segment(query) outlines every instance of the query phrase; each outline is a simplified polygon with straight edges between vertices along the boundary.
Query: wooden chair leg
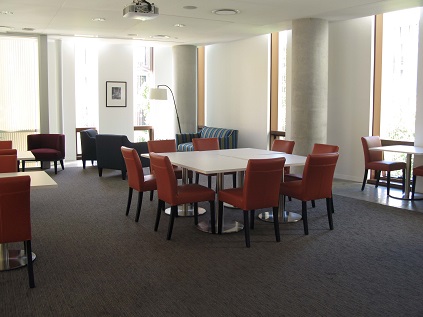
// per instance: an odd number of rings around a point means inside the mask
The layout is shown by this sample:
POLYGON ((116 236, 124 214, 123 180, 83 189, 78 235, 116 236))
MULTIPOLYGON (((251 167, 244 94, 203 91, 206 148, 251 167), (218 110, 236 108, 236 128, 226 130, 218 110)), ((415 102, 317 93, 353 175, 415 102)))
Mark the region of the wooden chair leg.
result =
POLYGON ((223 220, 223 210, 224 206, 222 201, 219 201, 219 205, 218 218, 218 234, 222 234, 223 220))
POLYGON ((274 207, 273 208, 273 217, 274 223, 275 237, 277 242, 280 242, 280 232, 278 214, 278 206, 274 207))
POLYGON ((64 164, 63 160, 60 160, 60 162, 62 170, 64 170, 64 164))
POLYGON ((127 204, 126 212, 126 216, 128 216, 131 204, 132 198, 133 188, 129 187, 128 197, 127 204))
POLYGON ((246 247, 250 248, 250 232, 249 219, 249 215, 248 210, 244 210, 243 212, 244 216, 244 223, 245 239, 246 247))
POLYGON ((57 174, 57 161, 54 161, 54 166, 55 174, 57 174))
POLYGON ((315 200, 312 200, 311 203, 312 204, 312 208, 315 208, 316 204, 315 206, 315 200))
POLYGON ((376 181, 375 188, 377 188, 379 184, 380 177, 381 171, 375 171, 376 177, 376 181))
POLYGON ((236 173, 234 173, 233 176, 233 188, 236 188, 236 184, 237 186, 236 181, 237 183, 236 177, 236 173))
POLYGON ((412 200, 414 200, 415 193, 416 179, 417 178, 416 175, 413 175, 412 184, 412 200))
POLYGON ((390 172, 388 172, 387 175, 387 195, 389 195, 390 191, 390 172))
POLYGON ((172 206, 171 207, 171 213, 168 227, 167 240, 170 240, 172 234, 175 217, 177 216, 178 212, 178 206, 176 205, 172 206))
POLYGON ((256 210, 250 210, 250 229, 254 229, 255 212, 255 211, 256 210))
POLYGON ((210 216, 211 220, 210 220, 212 232, 212 234, 215 234, 216 232, 215 214, 215 201, 213 200, 211 201, 209 201, 210 207, 210 216))
POLYGON ((333 219, 332 215, 333 211, 332 210, 333 202, 333 198, 326 198, 326 203, 328 218, 330 230, 333 230, 333 219))
POLYGON ((211 176, 209 175, 207 176, 208 180, 208 188, 211 188, 211 176))
POLYGON ((152 201, 154 197, 154 190, 150 191, 150 201, 152 201))
POLYGON ((367 181, 368 169, 365 169, 364 174, 363 181, 361 189, 361 191, 363 191, 365 187, 365 185, 367 181))
POLYGON ((196 172, 195 179, 195 183, 198 184, 199 182, 199 175, 201 174, 197 173, 196 172))
POLYGON ((158 205, 157 209, 156 218, 155 224, 154 231, 157 231, 158 229, 159 224, 161 215, 161 213, 164 203, 164 201, 160 200, 158 200, 158 205))
POLYGON ((198 225, 198 202, 194 203, 194 221, 195 225, 198 225))
POLYGON ((34 289, 35 285, 34 279, 33 268, 32 253, 31 240, 27 240, 29 241, 25 241, 24 246, 25 244, 25 250, 27 258, 27 264, 29 283, 29 287, 34 289))
POLYGON ((307 235, 309 234, 308 229, 307 212, 307 203, 306 201, 302 201, 302 217, 304 230, 304 234, 307 235))
POLYGON ((86 161, 84 160, 82 160, 83 165, 83 169, 87 168, 86 167, 86 161))
POLYGON ((140 215, 142 204, 143 196, 143 192, 138 192, 138 200, 137 207, 136 218, 136 222, 138 222, 140 217, 140 215))

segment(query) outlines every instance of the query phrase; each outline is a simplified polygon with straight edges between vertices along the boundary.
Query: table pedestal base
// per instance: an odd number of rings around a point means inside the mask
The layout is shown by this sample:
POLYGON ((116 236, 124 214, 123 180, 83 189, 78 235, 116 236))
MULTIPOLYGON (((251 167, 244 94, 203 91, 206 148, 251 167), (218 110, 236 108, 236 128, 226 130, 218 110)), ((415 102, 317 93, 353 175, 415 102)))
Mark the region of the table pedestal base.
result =
MULTIPOLYGON (((222 227, 222 233, 235 233, 240 231, 243 230, 244 226, 242 223, 235 221, 231 221, 229 222, 225 222, 222 227)), ((201 231, 209 233, 212 233, 212 228, 210 222, 211 221, 203 221, 198 223, 197 228, 201 231)), ((218 229, 216 225, 216 227, 215 232, 218 233, 218 229)))
MULTIPOLYGON (((193 206, 187 205, 185 210, 185 206, 181 205, 179 206, 178 207, 178 216, 183 217, 189 217, 194 216, 194 210, 193 206)), ((205 213, 206 211, 204 208, 200 207, 198 207, 198 215, 201 215, 205 213)), ((168 215, 172 214, 171 213, 171 209, 170 207, 165 209, 165 213, 168 215)))
MULTIPOLYGON (((296 222, 302 219, 301 215, 296 213, 285 211, 281 212, 279 212, 278 217, 279 223, 291 223, 296 222)), ((263 221, 270 222, 274 222, 273 213, 274 212, 263 212, 258 215, 259 219, 263 221)))
MULTIPOLYGON (((27 265, 27 257, 24 250, 7 250, 2 254, 6 256, 0 259, 0 271, 6 271, 15 269, 23 267, 27 265)), ((37 258, 36 257, 35 253, 32 253, 32 259, 33 261, 37 258)))
MULTIPOLYGON (((408 196, 406 193, 400 192, 392 192, 392 190, 388 196, 391 198, 402 200, 412 200, 411 195, 411 191, 408 196)), ((423 200, 423 195, 418 193, 415 193, 414 200, 423 200)))

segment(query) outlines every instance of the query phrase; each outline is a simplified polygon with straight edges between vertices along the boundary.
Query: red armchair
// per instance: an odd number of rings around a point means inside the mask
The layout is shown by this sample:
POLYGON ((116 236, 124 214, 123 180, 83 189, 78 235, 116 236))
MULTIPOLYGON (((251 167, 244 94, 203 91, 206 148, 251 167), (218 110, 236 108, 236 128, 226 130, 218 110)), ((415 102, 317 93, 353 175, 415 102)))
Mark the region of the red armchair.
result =
POLYGON ((65 157, 65 134, 32 134, 27 136, 27 142, 28 150, 32 152, 34 156, 36 161, 44 162, 45 161, 54 161, 55 174, 57 174, 57 163, 59 160, 63 171, 64 169, 64 165, 63 161, 65 157))

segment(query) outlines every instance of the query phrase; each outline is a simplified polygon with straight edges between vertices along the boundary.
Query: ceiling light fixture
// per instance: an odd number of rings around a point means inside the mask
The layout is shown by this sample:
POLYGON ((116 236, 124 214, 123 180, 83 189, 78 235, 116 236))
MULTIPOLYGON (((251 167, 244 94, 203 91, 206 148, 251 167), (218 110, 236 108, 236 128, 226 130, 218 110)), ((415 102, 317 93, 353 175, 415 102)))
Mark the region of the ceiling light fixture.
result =
POLYGON ((217 15, 235 15, 240 13, 240 10, 232 9, 216 9, 211 12, 217 15))
POLYGON ((96 17, 98 18, 93 18, 92 21, 97 22, 102 22, 106 21, 106 19, 101 17, 96 17))
POLYGON ((190 6, 192 5, 188 6, 184 6, 183 8, 185 9, 192 10, 193 9, 197 9, 197 7, 195 6, 190 6))
POLYGON ((153 19, 159 16, 159 8, 153 3, 143 0, 133 0, 133 4, 131 4, 127 6, 123 9, 123 17, 128 18, 137 19, 143 21, 145 21, 153 19))
POLYGON ((15 14, 11 11, 0 11, 1 14, 4 15, 12 15, 15 14))
POLYGON ((173 26, 177 27, 182 28, 186 26, 187 25, 183 24, 178 23, 173 26))

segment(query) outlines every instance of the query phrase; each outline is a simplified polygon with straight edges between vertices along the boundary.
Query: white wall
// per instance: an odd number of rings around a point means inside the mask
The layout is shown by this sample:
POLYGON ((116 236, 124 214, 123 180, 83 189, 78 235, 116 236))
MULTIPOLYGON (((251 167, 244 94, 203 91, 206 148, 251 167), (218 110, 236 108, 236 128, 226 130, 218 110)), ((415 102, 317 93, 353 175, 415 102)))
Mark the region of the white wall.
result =
POLYGON ((239 130, 238 147, 250 147, 266 149, 268 144, 269 136, 269 95, 270 35, 266 35, 229 43, 212 45, 206 47, 206 126, 230 128, 239 130))
POLYGON ((128 136, 128 140, 134 141, 133 118, 133 51, 132 44, 129 40, 127 44, 110 44, 102 42, 99 48, 98 54, 99 84, 99 133, 121 134, 128 136), (106 107, 106 81, 120 81, 127 82, 127 107, 106 107))
POLYGON ((329 64, 328 129, 328 143, 340 146, 340 156, 337 166, 335 177, 348 180, 362 181, 364 170, 364 159, 361 141, 362 136, 371 135, 370 128, 371 119, 370 115, 372 94, 372 72, 373 66, 372 61, 373 53, 372 49, 373 33, 373 17, 329 23, 329 64))

